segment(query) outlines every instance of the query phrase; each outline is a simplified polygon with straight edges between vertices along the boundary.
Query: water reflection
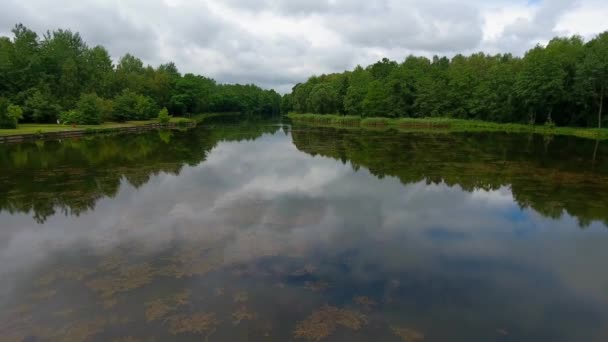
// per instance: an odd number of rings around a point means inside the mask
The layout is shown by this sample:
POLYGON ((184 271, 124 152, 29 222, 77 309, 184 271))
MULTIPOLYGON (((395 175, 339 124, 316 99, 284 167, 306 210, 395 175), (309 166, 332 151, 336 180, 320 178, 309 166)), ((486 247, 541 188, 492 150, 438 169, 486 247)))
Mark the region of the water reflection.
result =
POLYGON ((592 169, 583 151, 594 153, 594 142, 558 138, 548 144, 534 137, 491 135, 413 135, 335 130, 289 129, 270 125, 248 125, 244 127, 221 126, 165 136, 151 135, 47 144, 4 146, 1 186, 6 189, 0 221, 0 274, 1 278, 0 331, 5 336, 63 340, 172 339, 244 340, 429 341, 604 341, 607 337, 608 275, 602 273, 608 230, 601 221, 606 221, 606 166, 601 157, 607 152, 600 146, 592 169), (28 157, 14 164, 16 150, 28 157), (580 221, 587 230, 577 230, 580 221), (57 207, 69 215, 55 213, 57 207), (32 210, 40 222, 31 219, 32 210))

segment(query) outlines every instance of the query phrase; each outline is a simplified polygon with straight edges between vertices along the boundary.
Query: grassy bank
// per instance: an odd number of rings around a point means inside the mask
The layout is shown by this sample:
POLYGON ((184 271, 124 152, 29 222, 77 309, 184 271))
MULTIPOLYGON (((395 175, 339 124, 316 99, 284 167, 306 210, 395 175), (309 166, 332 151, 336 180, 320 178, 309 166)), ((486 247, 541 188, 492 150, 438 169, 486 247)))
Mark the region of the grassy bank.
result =
POLYGON ((321 126, 342 127, 356 127, 374 129, 396 129, 404 131, 460 132, 502 132, 525 133, 533 133, 549 135, 567 135, 593 139, 608 139, 608 129, 565 127, 550 127, 542 125, 507 124, 490 122, 475 120, 468 120, 444 118, 400 118, 396 119, 386 118, 362 118, 355 116, 323 115, 315 114, 295 114, 291 113, 287 116, 295 122, 321 126))
MULTIPOLYGON (((120 128, 134 127, 157 123, 157 120, 148 120, 144 121, 130 121, 122 123, 109 122, 98 125, 77 125, 73 126, 69 125, 47 124, 19 124, 18 129, 0 129, 0 136, 23 135, 41 134, 55 132, 80 131, 93 130, 97 131, 110 130, 120 128)), ((188 122, 192 119, 183 118, 171 118, 170 122, 175 123, 188 122)))

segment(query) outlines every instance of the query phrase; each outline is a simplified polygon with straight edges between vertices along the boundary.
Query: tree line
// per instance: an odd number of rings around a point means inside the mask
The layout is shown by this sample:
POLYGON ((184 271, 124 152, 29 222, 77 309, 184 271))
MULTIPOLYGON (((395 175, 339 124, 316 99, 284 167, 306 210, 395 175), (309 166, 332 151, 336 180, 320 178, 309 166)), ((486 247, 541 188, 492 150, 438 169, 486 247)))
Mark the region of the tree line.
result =
POLYGON ((46 32, 42 37, 22 24, 17 24, 12 31, 13 37, 0 36, 0 128, 15 128, 18 122, 53 123, 59 119, 62 123, 98 124, 107 121, 145 120, 157 117, 161 109, 166 108, 169 114, 179 116, 208 112, 240 112, 251 115, 266 116, 279 114, 281 96, 273 90, 265 90, 255 85, 221 84, 210 78, 189 73, 181 75, 174 63, 170 62, 157 67, 147 66, 137 57, 127 54, 114 63, 108 51, 102 46, 89 47, 77 32, 61 29, 46 32))
POLYGON ((579 36, 552 39, 546 46, 538 45, 519 58, 510 54, 489 55, 481 52, 469 56, 457 55, 451 59, 436 56, 430 59, 424 57, 408 56, 401 64, 386 58, 365 68, 358 65, 353 71, 311 77, 307 82, 295 85, 290 94, 283 97, 282 104, 283 112, 354 115, 366 117, 447 117, 463 119, 474 119, 498 122, 562 125, 589 127, 601 127, 603 122, 604 100, 608 94, 608 31, 586 42, 579 36))

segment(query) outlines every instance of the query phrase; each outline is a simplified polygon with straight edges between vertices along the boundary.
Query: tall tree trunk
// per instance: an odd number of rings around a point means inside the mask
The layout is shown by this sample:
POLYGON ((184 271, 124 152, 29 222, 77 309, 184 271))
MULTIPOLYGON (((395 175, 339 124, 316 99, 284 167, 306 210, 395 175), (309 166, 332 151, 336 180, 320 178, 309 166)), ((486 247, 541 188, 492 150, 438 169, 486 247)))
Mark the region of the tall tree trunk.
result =
POLYGON ((598 118, 598 128, 602 129, 602 116, 604 97, 605 87, 603 84, 601 90, 599 107, 598 118))

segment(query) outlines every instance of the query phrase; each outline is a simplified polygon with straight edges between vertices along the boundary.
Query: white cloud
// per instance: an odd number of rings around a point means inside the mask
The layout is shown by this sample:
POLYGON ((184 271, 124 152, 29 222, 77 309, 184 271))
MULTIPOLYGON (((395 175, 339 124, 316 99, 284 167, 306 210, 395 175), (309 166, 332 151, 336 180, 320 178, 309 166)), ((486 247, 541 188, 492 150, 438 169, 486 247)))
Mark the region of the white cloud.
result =
POLYGON ((490 1, 472 0, 458 1, 438 0, 416 1, 384 0, 374 1, 352 0, 259 0, 255 1, 235 0, 158 0, 144 1, 66 0, 62 1, 38 0, 27 1, 5 0, 0 13, 0 33, 7 35, 14 24, 20 21, 39 32, 60 27, 79 31, 90 45, 102 44, 107 47, 115 59, 129 51, 153 65, 171 60, 176 62, 182 71, 204 74, 223 82, 255 83, 285 91, 313 74, 344 71, 358 64, 370 64, 383 57, 401 60, 409 53, 424 55, 466 53, 477 51, 521 53, 539 42, 544 42, 558 34, 580 34, 588 38, 607 29, 608 4, 598 0, 516 1, 498 0, 490 1))

